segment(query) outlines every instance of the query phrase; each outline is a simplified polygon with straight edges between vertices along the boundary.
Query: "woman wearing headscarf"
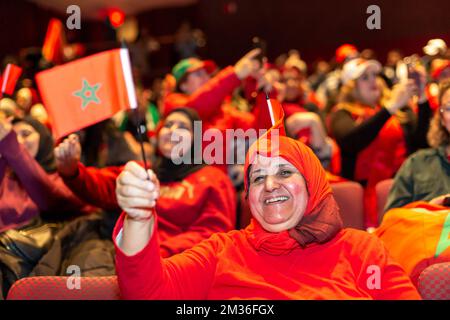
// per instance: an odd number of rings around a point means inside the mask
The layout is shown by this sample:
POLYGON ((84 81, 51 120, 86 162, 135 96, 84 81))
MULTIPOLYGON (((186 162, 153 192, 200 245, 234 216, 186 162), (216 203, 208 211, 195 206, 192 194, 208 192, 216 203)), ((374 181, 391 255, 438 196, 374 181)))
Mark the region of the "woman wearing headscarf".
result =
POLYGON ((30 117, 20 118, 8 118, 0 111, 0 285, 5 293, 14 281, 28 274, 48 248, 52 240, 52 228, 45 226, 41 218, 60 220, 82 213, 88 213, 91 209, 68 189, 57 173, 53 153, 53 140, 50 133, 46 127, 38 121, 30 117))
MULTIPOLYGON (((201 148, 194 149, 194 140, 202 137, 194 137, 194 122, 200 120, 195 110, 188 108, 178 108, 172 110, 161 123, 157 132, 157 155, 151 166, 161 182, 160 199, 157 206, 160 213, 160 227, 158 231, 161 242, 161 254, 165 257, 181 252, 217 232, 230 230, 234 227, 236 219, 235 214, 236 202, 234 189, 228 177, 218 169, 211 166, 204 165, 196 152, 202 152, 201 148)), ((120 210, 118 200, 127 198, 121 192, 116 195, 116 178, 121 173, 142 168, 137 162, 130 162, 124 167, 88 168, 82 165, 79 161, 81 150, 75 136, 71 136, 60 144, 55 150, 59 171, 67 185, 82 199, 91 204, 106 210, 120 210)), ((125 173, 124 185, 126 184, 128 173, 125 173)), ((121 190, 129 188, 122 186, 117 186, 121 190)))
POLYGON ((26 225, 34 218, 38 217, 40 213, 55 211, 60 212, 73 211, 77 212, 86 206, 81 201, 66 187, 56 171, 55 160, 53 153, 53 139, 47 128, 38 121, 30 117, 10 119, 0 115, 0 214, 0 232, 26 225))
POLYGON ((117 224, 113 235, 116 246, 116 268, 122 297, 126 299, 365 299, 421 299, 402 269, 392 261, 380 241, 368 233, 351 229, 343 229, 338 209, 324 171, 319 161, 309 148, 300 142, 286 137, 279 137, 278 144, 271 139, 263 139, 252 145, 247 155, 245 166, 246 177, 245 186, 253 218, 251 223, 246 229, 214 234, 207 240, 180 254, 164 259, 160 255, 158 233, 160 218, 157 205, 159 184, 155 173, 139 168, 130 168, 119 176, 117 193, 126 193, 129 199, 142 199, 141 203, 130 201, 118 201, 124 211, 117 224), (120 187, 127 175, 129 190, 120 187))
POLYGON ((422 88, 418 88, 412 79, 400 83, 393 88, 392 93, 388 93, 382 81, 378 76, 381 71, 381 66, 376 60, 367 60, 358 58, 350 61, 345 64, 342 71, 342 79, 343 85, 340 91, 340 100, 330 116, 330 133, 340 147, 342 162, 341 177, 360 182, 365 188, 364 201, 367 227, 374 227, 378 224, 377 213, 375 187, 377 183, 383 180, 392 178, 408 155, 421 147, 426 146, 426 134, 431 113, 424 91, 425 74, 420 72, 422 88), (418 100, 417 113, 409 106, 410 100, 415 94, 419 96, 418 100))

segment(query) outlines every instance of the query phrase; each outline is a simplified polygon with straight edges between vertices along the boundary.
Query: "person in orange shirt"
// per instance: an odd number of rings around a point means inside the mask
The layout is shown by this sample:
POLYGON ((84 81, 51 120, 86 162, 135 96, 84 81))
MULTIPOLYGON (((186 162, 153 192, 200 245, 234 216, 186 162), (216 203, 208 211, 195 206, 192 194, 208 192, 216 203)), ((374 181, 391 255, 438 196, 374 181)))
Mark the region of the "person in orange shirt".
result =
POLYGON ((419 294, 401 267, 390 258, 382 243, 378 238, 363 231, 343 229, 338 207, 319 161, 312 151, 301 142, 285 137, 279 137, 278 145, 268 137, 257 140, 249 150, 245 164, 245 187, 253 217, 251 224, 247 228, 226 233, 217 233, 189 250, 166 259, 161 258, 159 251, 158 227, 159 219, 155 205, 158 201, 159 182, 154 173, 137 167, 123 172, 118 178, 118 192, 128 195, 119 200, 119 204, 124 210, 116 225, 113 237, 116 248, 116 267, 121 294, 124 299, 365 299, 421 299, 419 294))

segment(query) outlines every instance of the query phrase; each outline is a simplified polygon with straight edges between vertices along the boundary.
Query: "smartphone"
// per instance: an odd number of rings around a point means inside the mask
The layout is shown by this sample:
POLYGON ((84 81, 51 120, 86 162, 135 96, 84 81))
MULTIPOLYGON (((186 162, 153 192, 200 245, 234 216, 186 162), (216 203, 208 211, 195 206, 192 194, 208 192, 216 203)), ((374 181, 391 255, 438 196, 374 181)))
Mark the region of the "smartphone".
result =
POLYGON ((261 63, 262 66, 263 62, 263 58, 266 56, 266 52, 267 46, 266 41, 262 39, 259 37, 256 36, 252 38, 252 45, 253 49, 255 49, 257 48, 261 50, 261 53, 257 56, 254 58, 257 60, 261 63))
POLYGON ((448 207, 450 207, 450 197, 445 197, 443 202, 443 206, 448 207))

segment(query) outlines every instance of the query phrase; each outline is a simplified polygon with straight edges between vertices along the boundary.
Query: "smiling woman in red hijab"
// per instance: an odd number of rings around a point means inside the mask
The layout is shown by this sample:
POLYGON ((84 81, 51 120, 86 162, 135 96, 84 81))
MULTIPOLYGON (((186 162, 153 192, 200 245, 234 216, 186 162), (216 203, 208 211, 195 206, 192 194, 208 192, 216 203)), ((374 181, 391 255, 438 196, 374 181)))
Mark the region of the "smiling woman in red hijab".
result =
POLYGON ((150 171, 150 179, 146 179, 147 174, 143 169, 127 173, 135 176, 135 186, 141 196, 146 195, 148 202, 138 208, 127 208, 117 223, 113 236, 116 246, 116 268, 122 297, 126 299, 355 299, 420 299, 419 295, 400 266, 391 260, 381 241, 366 232, 350 229, 343 229, 338 208, 320 163, 311 150, 302 143, 286 137, 279 137, 279 140, 260 139, 249 150, 245 165, 246 179, 245 184, 253 217, 252 222, 246 229, 216 234, 191 249, 163 260, 159 254, 158 223, 158 214, 154 209, 158 194, 159 184, 155 175, 150 171))

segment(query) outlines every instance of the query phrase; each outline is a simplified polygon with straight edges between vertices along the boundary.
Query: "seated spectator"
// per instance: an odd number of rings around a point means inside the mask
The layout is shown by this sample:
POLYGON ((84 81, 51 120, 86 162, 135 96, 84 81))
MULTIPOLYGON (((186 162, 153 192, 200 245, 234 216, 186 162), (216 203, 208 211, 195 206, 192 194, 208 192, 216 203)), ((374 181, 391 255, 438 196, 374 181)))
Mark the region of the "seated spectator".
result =
MULTIPOLYGON (((335 138, 340 148, 342 159, 341 177, 357 181, 365 185, 365 206, 367 227, 375 227, 378 222, 377 215, 375 186, 379 181, 393 177, 407 156, 417 149, 418 144, 425 139, 430 113, 430 108, 423 90, 419 92, 413 80, 396 85, 389 97, 378 74, 381 70, 381 66, 376 60, 365 60, 357 58, 352 60, 344 65, 342 73, 343 84, 340 94, 340 101, 330 116, 330 135, 335 138), (418 121, 413 110, 407 105, 415 94, 419 95, 418 121)), ((422 83, 425 83, 425 72, 421 70, 422 83)))
POLYGON ((38 121, 30 117, 18 118, 7 117, 0 111, 0 295, 5 294, 14 281, 28 275, 31 270, 48 248, 53 240, 52 234, 55 229, 44 223, 41 217, 53 220, 64 220, 76 214, 89 213, 90 209, 67 188, 56 171, 53 153, 53 140, 50 133, 46 127, 38 121))
POLYGON ((385 208, 385 211, 395 208, 400 207, 415 201, 428 201, 432 204, 438 205, 442 205, 445 197, 450 195, 450 80, 441 84, 439 98, 439 109, 434 115, 428 135, 428 139, 431 149, 427 149, 421 150, 411 155, 404 163, 396 175, 393 186, 389 194, 385 208))
POLYGON ((128 200, 118 199, 124 211, 115 228, 114 236, 116 247, 116 268, 122 297, 126 299, 346 299, 420 299, 419 295, 409 279, 399 265, 392 261, 379 239, 365 232, 352 229, 343 229, 338 208, 320 163, 309 148, 300 142, 286 137, 280 137, 278 150, 264 139, 260 140, 250 148, 245 165, 246 180, 245 184, 253 219, 249 227, 243 230, 215 234, 207 240, 180 254, 163 260, 159 252, 160 240, 156 235, 161 225, 161 216, 157 204, 160 200, 157 196, 159 184, 156 174, 151 173, 150 181, 146 179, 146 171, 139 167, 128 167, 118 178, 117 195, 126 195, 128 200), (372 282, 373 266, 378 266, 378 285, 372 282), (128 187, 123 187, 125 180, 128 187))
MULTIPOLYGON (((192 162, 175 165, 173 161, 189 152, 194 161, 194 121, 199 121, 198 116, 194 110, 187 108, 180 108, 172 110, 162 123, 161 127, 158 133, 158 152, 156 161, 151 165, 161 183, 160 196, 157 207, 160 214, 160 223, 159 236, 161 243, 161 255, 167 257, 191 247, 216 232, 232 230, 236 222, 235 211, 236 206, 235 192, 228 177, 216 168, 192 162), (178 145, 171 140, 172 136, 187 138, 189 142, 182 151, 181 155, 172 152, 178 145)), ((124 167, 87 168, 79 162, 81 155, 81 148, 75 135, 71 135, 55 149, 58 170, 74 193, 87 202, 106 210, 119 210, 118 200, 126 201, 126 197, 119 193, 117 198, 115 193, 117 176, 123 171, 124 167)), ((128 171, 141 168, 136 162, 130 162, 125 166, 126 177, 133 178, 128 171)), ((148 198, 129 199, 139 206, 147 206, 148 198)), ((133 189, 124 178, 123 185, 116 187, 122 190, 133 189)))

